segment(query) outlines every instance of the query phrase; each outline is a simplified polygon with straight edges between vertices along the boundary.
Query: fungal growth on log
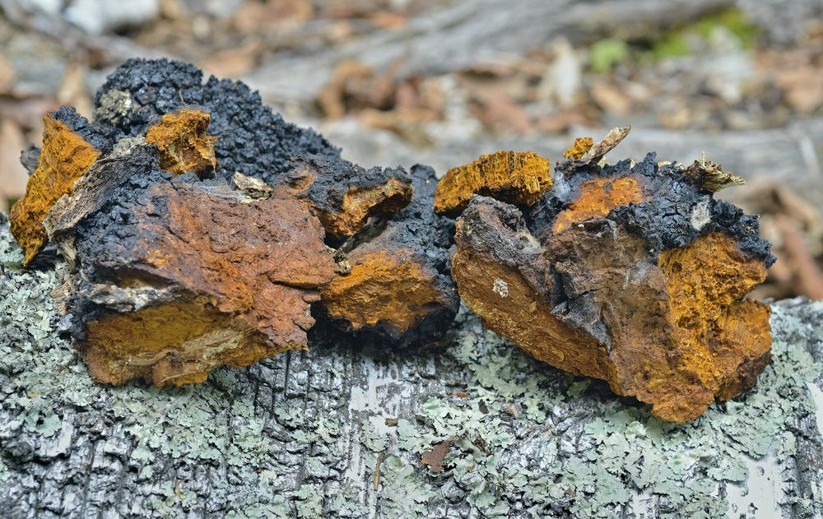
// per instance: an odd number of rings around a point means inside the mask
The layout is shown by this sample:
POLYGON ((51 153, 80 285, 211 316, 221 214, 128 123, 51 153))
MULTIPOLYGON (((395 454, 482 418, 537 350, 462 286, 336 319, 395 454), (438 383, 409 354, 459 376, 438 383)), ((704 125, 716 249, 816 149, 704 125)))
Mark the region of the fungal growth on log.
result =
POLYGON ((42 149, 23 154, 31 174, 26 195, 12 207, 11 227, 29 267, 48 242, 58 247, 67 262, 67 280, 55 296, 94 379, 114 385, 141 378, 159 386, 202 382, 217 365, 244 366, 286 350, 307 348, 314 331, 328 331, 397 348, 435 343, 444 338, 462 299, 492 330, 510 339, 533 356, 570 372, 606 380, 614 391, 651 404, 654 415, 679 423, 697 418, 713 401, 729 399, 752 387, 770 358, 769 307, 744 298, 773 262, 768 243, 758 237, 757 219, 712 196, 716 190, 743 181, 702 157, 689 166, 658 162, 652 152, 640 162, 605 163, 602 158, 627 136, 629 128, 616 128, 600 142, 579 138, 552 171, 549 160, 531 152, 498 152, 451 170, 439 181, 428 166, 368 169, 341 159, 340 151, 315 132, 286 123, 242 83, 208 78, 192 65, 165 60, 130 60, 115 71, 98 92, 91 123, 68 107, 46 115, 42 149))
POLYGON ((544 192, 553 186, 549 160, 531 152, 500 151, 492 154, 484 155, 475 161, 467 165, 450 169, 436 188, 435 209, 438 213, 455 214, 465 209, 474 194, 488 195, 514 204, 530 206, 536 202, 544 192))
POLYGON ((191 174, 168 179, 158 165, 155 148, 140 144, 108 160, 99 162, 75 186, 74 193, 49 214, 47 229, 66 257, 73 258, 78 272, 71 279, 69 301, 83 334, 80 350, 96 379, 116 385, 141 376, 158 385, 202 382, 215 364, 246 365, 285 350, 307 347, 306 330, 313 325, 309 304, 319 301, 319 289, 335 277, 336 267, 331 253, 323 242, 323 228, 304 203, 294 199, 254 199, 220 181, 201 181, 191 174))
MULTIPOLYGON (((554 170, 552 188, 524 211, 512 204, 510 191, 502 200, 475 194, 457 221, 452 271, 461 298, 492 330, 509 339, 536 358, 566 371, 606 380, 614 392, 651 404, 653 414, 666 421, 683 422, 697 418, 713 401, 730 399, 749 389, 770 360, 771 342, 768 306, 745 299, 746 294, 766 277, 766 268, 774 262, 768 243, 759 238, 757 220, 729 203, 712 197, 715 190, 741 181, 703 158, 690 165, 659 163, 652 152, 637 164, 627 160, 608 165, 600 159, 626 136, 629 128, 618 128, 599 144, 579 138, 554 170)), ((445 197, 464 196, 463 187, 441 182, 438 193, 445 197)), ((523 189, 513 180, 511 190, 523 189)))
POLYGON ((24 264, 28 265, 48 242, 43 222, 50 209, 61 196, 71 192, 74 182, 82 176, 95 162, 101 154, 99 139, 95 139, 84 120, 72 109, 61 109, 54 113, 44 116, 43 146, 39 154, 39 160, 28 184, 25 196, 13 206, 10 216, 12 231, 24 252, 24 264))
POLYGON ((386 339, 401 345, 427 343, 439 339, 456 314, 459 304, 459 299, 449 273, 449 250, 454 232, 454 222, 449 218, 435 214, 432 204, 437 181, 433 170, 427 166, 414 165, 411 172, 416 197, 410 205, 386 222, 364 231, 365 240, 357 236, 343 244, 341 250, 347 254, 350 270, 349 275, 336 278, 324 288, 322 295, 323 305, 328 314, 342 329, 354 331, 360 335, 386 339))
POLYGON ((242 83, 211 78, 204 82, 201 71, 190 65, 166 60, 130 60, 115 71, 97 94, 94 119, 91 123, 67 107, 45 117, 44 144, 24 198, 14 205, 12 228, 29 264, 49 241, 58 247, 68 263, 67 281, 57 296, 78 349, 96 380, 116 385, 139 377, 159 386, 203 382, 211 369, 221 365, 244 366, 289 349, 306 349, 317 317, 338 326, 342 333, 371 334, 390 347, 426 344, 441 340, 456 313, 459 301, 448 271, 448 252, 455 228, 452 220, 434 215, 434 171, 415 165, 410 176, 403 168, 363 168, 342 159, 339 151, 318 134, 285 122, 242 83))
POLYGON ((397 212, 410 202, 413 190, 411 180, 402 168, 385 168, 375 167, 367 170, 357 165, 337 159, 309 156, 300 160, 294 169, 287 172, 274 182, 277 190, 308 201, 322 222, 328 237, 339 242, 356 234, 372 216, 387 217, 397 212))
POLYGON ((210 114, 201 111, 190 109, 183 109, 176 113, 165 114, 159 122, 148 128, 145 139, 147 143, 156 145, 160 158, 160 167, 174 174, 181 174, 191 171, 202 175, 215 168, 217 164, 214 152, 214 145, 216 138, 208 135, 206 131, 210 121, 210 114))

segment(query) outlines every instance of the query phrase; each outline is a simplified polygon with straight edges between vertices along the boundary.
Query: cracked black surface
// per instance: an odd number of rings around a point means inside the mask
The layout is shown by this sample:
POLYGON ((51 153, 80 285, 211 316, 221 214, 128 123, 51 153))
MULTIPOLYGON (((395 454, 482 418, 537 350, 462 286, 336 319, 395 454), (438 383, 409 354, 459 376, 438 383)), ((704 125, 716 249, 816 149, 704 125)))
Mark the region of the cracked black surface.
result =
POLYGON ((592 166, 579 170, 572 170, 570 161, 559 162, 556 171, 556 184, 526 213, 528 225, 534 235, 542 240, 550 239, 552 225, 555 219, 576 197, 583 183, 597 177, 641 176, 645 182, 643 189, 648 201, 621 206, 612 210, 605 218, 642 236, 655 254, 690 244, 698 237, 713 232, 721 232, 736 239, 740 250, 748 257, 763 261, 769 268, 776 259, 770 252, 770 244, 759 236, 759 227, 757 216, 743 214, 742 210, 725 201, 714 199, 711 192, 684 181, 684 167, 670 163, 658 165, 656 154, 650 151, 641 162, 634 164, 628 159, 604 167, 592 166), (700 202, 707 202, 709 221, 698 230, 692 224, 692 213, 700 202))
POLYGON ((375 166, 368 169, 336 157, 332 158, 318 155, 308 155, 295 160, 295 167, 298 172, 305 167, 320 174, 311 184, 305 195, 315 208, 337 215, 343 211, 344 196, 351 189, 370 189, 384 184, 393 179, 398 181, 402 184, 411 185, 412 181, 405 169, 401 167, 392 168, 375 166))
POLYGON ((199 108, 210 113, 212 117, 207 133, 218 137, 215 147, 219 174, 228 179, 237 171, 270 183, 293 166, 293 161, 300 156, 316 155, 340 160, 340 150, 313 130, 301 128, 285 121, 269 107, 262 104, 259 94, 241 82, 210 77, 205 80, 202 71, 190 64, 164 59, 156 60, 130 59, 113 72, 98 92, 95 99, 95 124, 115 129, 119 138, 143 135, 149 125, 158 122, 162 115, 184 108, 199 108))
MULTIPOLYGON (((355 338, 373 343, 384 343, 383 347, 401 348, 428 344, 440 341, 446 334, 459 308, 459 297, 450 274, 450 262, 454 240, 455 223, 453 219, 435 213, 432 207, 437 181, 433 168, 416 163, 411 169, 410 175, 413 187, 412 199, 408 206, 385 221, 373 222, 341 246, 341 250, 349 252, 357 249, 374 252, 380 249, 405 248, 414 251, 412 260, 436 273, 434 288, 443 296, 442 304, 404 333, 399 333, 393 327, 380 324, 355 333, 355 338)), ((349 326, 345 321, 338 321, 334 323, 339 329, 348 330, 349 326)), ((321 321, 329 318, 321 310, 317 315, 321 321)), ((320 334, 328 334, 328 330, 320 330, 320 334)))

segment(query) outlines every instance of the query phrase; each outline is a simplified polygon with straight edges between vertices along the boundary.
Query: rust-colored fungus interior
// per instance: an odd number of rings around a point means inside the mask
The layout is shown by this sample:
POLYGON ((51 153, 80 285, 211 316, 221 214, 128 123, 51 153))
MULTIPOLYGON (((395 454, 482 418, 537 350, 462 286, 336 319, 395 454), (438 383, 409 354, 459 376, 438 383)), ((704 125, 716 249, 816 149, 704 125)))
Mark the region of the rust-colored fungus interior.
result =
POLYGON ((473 194, 482 194, 515 204, 532 205, 553 185, 549 160, 533 152, 500 151, 495 153, 483 156, 467 165, 450 169, 439 183, 435 195, 435 210, 439 213, 458 213, 465 208, 473 194))
POLYGON ((82 137, 73 131, 64 123, 56 119, 51 114, 43 117, 44 124, 43 143, 37 168, 32 174, 28 182, 25 195, 12 208, 10 214, 11 231, 24 252, 24 265, 28 265, 48 241, 43 222, 49 211, 60 197, 71 192, 76 181, 87 172, 100 156, 100 152, 82 137))

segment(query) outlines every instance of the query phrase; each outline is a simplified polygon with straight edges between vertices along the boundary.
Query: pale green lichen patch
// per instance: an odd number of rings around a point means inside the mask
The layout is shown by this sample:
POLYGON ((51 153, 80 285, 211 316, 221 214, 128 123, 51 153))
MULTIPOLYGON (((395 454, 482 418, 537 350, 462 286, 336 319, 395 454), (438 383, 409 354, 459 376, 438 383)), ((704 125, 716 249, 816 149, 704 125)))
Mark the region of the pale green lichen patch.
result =
POLYGON ((385 517, 393 517, 426 516, 428 508, 427 504, 436 494, 435 489, 420 477, 419 468, 416 463, 394 455, 388 455, 381 465, 382 494, 386 497, 385 517))
POLYGON ((86 517, 112 510, 121 515, 156 517, 205 516, 248 517, 613 517, 622 514, 701 517, 745 514, 751 505, 795 517, 823 515, 814 488, 823 480, 820 435, 811 387, 820 388, 823 351, 817 324, 823 319, 823 303, 781 304, 773 306, 774 359, 751 392, 737 400, 713 407, 693 425, 673 426, 657 421, 641 404, 616 397, 601 383, 573 377, 533 360, 480 326, 478 319, 464 313, 455 325, 453 344, 441 351, 392 353, 353 345, 317 345, 308 353, 289 353, 246 369, 219 369, 202 385, 160 390, 135 384, 114 388, 95 384, 69 342, 61 334, 51 297, 64 267, 43 262, 37 270, 20 269, 21 254, 0 221, 0 477, 0 507, 9 516, 86 517), (422 463, 422 455, 448 439, 441 471, 435 473, 422 463), (762 492, 763 484, 773 484, 780 492, 762 492))
MULTIPOLYGON (((616 510, 631 509, 637 495, 663 514, 715 517, 730 512, 722 489, 727 482, 744 483, 748 476, 745 458, 757 460, 771 454, 782 468, 789 468, 797 447, 795 422, 815 412, 805 384, 820 378, 822 371, 806 349, 788 344, 782 337, 792 337, 798 324, 783 308, 776 307, 774 322, 778 338, 774 346, 775 361, 762 376, 756 390, 736 401, 713 407, 696 423, 684 426, 668 425, 652 417, 646 409, 634 407, 593 388, 588 380, 576 380, 537 364, 479 327, 470 317, 464 325, 462 338, 450 352, 477 377, 466 385, 467 398, 434 397, 420 404, 416 422, 398 421, 398 449, 415 455, 448 436, 456 440, 444 463, 448 471, 438 478, 452 477, 467 494, 467 501, 488 515, 510 512, 511 505, 532 504, 521 512, 539 517, 552 508, 566 509, 577 517, 612 517, 616 510), (588 419, 575 421, 580 410, 588 419), (566 430, 564 422, 574 424, 566 430)), ((774 485, 792 487, 792 472, 779 470, 785 480, 774 485)), ((788 507, 800 497, 788 495, 782 505, 788 507)), ((823 313, 823 304, 817 304, 816 310, 823 313)))

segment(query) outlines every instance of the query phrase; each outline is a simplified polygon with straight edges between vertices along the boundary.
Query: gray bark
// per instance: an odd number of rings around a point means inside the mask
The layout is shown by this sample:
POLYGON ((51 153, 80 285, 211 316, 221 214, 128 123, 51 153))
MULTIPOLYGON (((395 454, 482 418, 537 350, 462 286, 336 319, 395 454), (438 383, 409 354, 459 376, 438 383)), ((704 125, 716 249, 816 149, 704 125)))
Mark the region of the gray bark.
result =
POLYGON ((463 313, 445 348, 406 352, 380 351, 349 344, 316 345, 311 351, 287 353, 246 369, 220 369, 203 385, 165 391, 133 384, 116 389, 95 384, 65 338, 51 302, 63 265, 53 257, 28 272, 19 267, 21 255, 9 235, 7 223, 0 223, 0 509, 3 517, 344 517, 647 517, 661 515, 687 517, 810 517, 823 515, 823 343, 820 339, 823 302, 785 301, 773 305, 774 359, 752 392, 730 403, 715 405, 693 425, 673 426, 656 421, 642 404, 613 396, 603 384, 567 375, 535 361, 481 327, 476 317, 463 313), (441 472, 431 472, 420 462, 422 453, 451 438, 441 472))

